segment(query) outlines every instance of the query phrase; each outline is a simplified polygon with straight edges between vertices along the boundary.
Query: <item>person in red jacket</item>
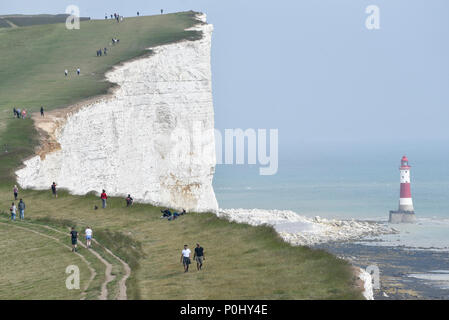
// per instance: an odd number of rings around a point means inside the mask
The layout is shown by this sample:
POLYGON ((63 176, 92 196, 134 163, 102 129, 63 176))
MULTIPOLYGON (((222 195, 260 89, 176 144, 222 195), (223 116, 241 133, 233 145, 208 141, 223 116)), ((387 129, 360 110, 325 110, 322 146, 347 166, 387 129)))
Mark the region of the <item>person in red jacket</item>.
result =
POLYGON ((106 193, 104 189, 103 190, 101 194, 102 206, 103 209, 106 208, 106 202, 107 198, 108 198, 106 193))

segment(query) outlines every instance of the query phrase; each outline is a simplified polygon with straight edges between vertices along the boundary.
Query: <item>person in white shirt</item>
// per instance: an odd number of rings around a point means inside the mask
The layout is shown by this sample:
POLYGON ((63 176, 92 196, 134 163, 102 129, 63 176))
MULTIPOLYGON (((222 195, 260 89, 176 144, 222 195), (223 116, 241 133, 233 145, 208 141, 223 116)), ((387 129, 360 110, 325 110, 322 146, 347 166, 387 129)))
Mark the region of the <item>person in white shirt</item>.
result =
POLYGON ((16 211, 17 209, 14 203, 15 202, 13 202, 10 208, 11 218, 11 220, 15 221, 16 217, 16 211))
POLYGON ((184 272, 188 272, 189 266, 191 262, 190 259, 191 250, 190 249, 189 250, 187 245, 184 245, 184 249, 182 250, 181 259, 181 263, 183 263, 184 268, 184 272))
POLYGON ((85 231, 86 241, 87 248, 90 248, 91 246, 91 241, 93 232, 91 228, 88 226, 85 231))

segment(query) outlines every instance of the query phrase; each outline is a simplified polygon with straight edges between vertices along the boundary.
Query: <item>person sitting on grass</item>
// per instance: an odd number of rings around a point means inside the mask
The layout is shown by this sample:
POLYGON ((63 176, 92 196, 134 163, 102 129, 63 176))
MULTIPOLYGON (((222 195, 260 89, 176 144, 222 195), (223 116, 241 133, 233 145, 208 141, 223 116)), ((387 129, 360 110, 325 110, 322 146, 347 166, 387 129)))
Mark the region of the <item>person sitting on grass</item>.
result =
POLYGON ((125 198, 126 202, 128 208, 129 207, 133 205, 133 199, 130 195, 129 193, 126 199, 125 198))
POLYGON ((164 214, 160 217, 162 218, 166 218, 171 217, 172 214, 169 209, 164 209, 166 210, 162 210, 160 211, 164 214))

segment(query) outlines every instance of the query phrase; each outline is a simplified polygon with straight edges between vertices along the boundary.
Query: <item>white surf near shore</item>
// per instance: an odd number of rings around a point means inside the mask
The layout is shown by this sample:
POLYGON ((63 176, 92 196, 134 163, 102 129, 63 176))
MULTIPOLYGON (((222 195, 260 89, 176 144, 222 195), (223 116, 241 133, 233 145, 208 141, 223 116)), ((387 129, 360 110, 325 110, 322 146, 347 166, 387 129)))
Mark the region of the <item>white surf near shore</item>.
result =
POLYGON ((245 223, 255 226, 266 225, 273 226, 283 240, 293 245, 303 245, 310 246, 321 243, 357 240, 368 237, 397 233, 396 229, 390 227, 386 224, 366 221, 350 220, 340 220, 328 219, 317 217, 311 218, 299 215, 293 211, 285 210, 244 209, 243 209, 220 209, 217 215, 231 221, 241 223, 245 223))

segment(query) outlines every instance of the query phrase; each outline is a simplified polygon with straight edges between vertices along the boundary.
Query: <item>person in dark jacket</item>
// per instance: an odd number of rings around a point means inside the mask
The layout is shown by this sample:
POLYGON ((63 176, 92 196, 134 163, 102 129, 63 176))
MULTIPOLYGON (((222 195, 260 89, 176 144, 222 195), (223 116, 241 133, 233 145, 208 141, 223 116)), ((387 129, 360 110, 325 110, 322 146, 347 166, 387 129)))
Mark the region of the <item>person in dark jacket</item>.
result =
POLYGON ((20 216, 20 220, 24 220, 24 212, 26 207, 25 204, 21 198, 18 204, 18 207, 20 216))
POLYGON ((126 199, 125 198, 127 205, 127 207, 129 207, 133 205, 133 199, 130 195, 129 193, 126 199))

